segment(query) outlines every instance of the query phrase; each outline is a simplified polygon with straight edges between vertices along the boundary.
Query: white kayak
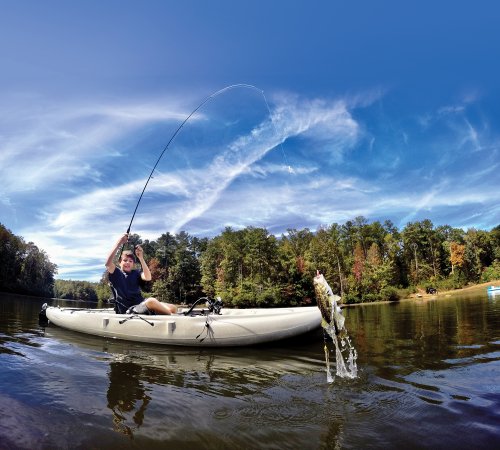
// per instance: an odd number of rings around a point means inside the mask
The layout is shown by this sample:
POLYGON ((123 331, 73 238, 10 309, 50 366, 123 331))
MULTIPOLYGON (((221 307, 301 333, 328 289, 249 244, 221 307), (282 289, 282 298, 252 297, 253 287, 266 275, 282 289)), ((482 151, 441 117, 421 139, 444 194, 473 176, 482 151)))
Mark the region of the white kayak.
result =
POLYGON ((183 346, 207 346, 211 347, 244 346, 267 343, 299 336, 319 328, 322 320, 320 311, 316 306, 308 307, 275 308, 263 309, 221 309, 218 314, 211 311, 188 311, 170 315, 144 315, 116 314, 113 309, 91 309, 50 306, 45 308, 46 318, 53 324, 71 330, 108 338, 150 343, 183 346))

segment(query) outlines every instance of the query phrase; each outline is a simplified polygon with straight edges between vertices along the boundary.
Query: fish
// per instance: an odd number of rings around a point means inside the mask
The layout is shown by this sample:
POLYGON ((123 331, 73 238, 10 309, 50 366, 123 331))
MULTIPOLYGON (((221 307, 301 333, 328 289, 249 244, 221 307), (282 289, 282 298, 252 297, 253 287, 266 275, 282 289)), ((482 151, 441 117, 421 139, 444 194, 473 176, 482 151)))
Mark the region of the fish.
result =
POLYGON ((323 327, 333 326, 337 335, 344 331, 345 331, 345 318, 342 314, 342 310, 338 305, 342 298, 337 295, 333 294, 332 290, 323 275, 318 272, 313 281, 317 305, 320 310, 324 322, 323 327))

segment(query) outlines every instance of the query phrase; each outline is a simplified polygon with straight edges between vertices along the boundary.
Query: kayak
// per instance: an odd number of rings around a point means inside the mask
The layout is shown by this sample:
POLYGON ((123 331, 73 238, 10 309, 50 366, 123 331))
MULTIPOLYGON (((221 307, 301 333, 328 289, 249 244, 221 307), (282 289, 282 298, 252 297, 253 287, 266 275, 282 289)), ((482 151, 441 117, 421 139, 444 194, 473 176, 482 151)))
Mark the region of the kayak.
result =
POLYGON ((116 314, 112 308, 100 309, 75 308, 44 305, 44 311, 49 323, 70 330, 108 338, 150 343, 183 346, 198 346, 216 347, 245 346, 273 342, 299 336, 317 329, 321 327, 321 312, 316 306, 283 308, 255 309, 209 309, 180 311, 176 314, 166 315, 116 314))

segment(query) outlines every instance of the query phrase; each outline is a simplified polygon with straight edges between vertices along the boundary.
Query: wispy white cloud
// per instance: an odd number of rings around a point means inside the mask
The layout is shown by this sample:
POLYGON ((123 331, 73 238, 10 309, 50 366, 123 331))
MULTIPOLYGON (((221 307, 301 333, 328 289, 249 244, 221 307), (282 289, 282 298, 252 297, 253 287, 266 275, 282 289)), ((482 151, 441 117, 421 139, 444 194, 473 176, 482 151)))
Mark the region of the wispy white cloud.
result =
POLYGON ((316 142, 316 149, 322 149, 332 153, 332 156, 338 156, 355 144, 360 136, 360 127, 358 122, 353 118, 346 101, 340 100, 333 102, 321 99, 311 100, 305 100, 295 96, 282 96, 277 99, 278 104, 273 114, 278 133, 289 138, 296 136, 310 137, 316 142), (325 145, 318 145, 321 141, 325 145))
POLYGON ((470 122, 469 120, 465 119, 465 127, 462 139, 461 146, 470 145, 472 151, 476 152, 481 150, 482 148, 481 144, 479 140, 479 134, 475 128, 470 122))
POLYGON ((9 108, 9 103, 5 101, 0 109, 0 175, 1 180, 0 193, 2 198, 8 199, 11 192, 33 191, 48 183, 52 185, 73 183, 75 179, 87 179, 97 181, 103 177, 98 162, 110 157, 116 157, 121 155, 118 142, 148 124, 171 120, 177 121, 186 114, 174 104, 169 108, 164 108, 161 99, 155 103, 121 104, 107 105, 70 102, 43 106, 44 99, 25 99, 9 99, 19 103, 15 109, 9 108), (32 103, 37 101, 42 104, 34 108, 32 103))

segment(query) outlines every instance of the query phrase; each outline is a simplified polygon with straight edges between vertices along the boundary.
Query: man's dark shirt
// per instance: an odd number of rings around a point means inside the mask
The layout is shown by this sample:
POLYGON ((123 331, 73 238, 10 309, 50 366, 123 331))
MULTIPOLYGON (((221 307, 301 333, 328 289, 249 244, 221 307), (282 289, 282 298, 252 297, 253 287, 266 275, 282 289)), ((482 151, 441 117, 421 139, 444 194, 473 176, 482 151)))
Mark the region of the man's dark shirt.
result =
POLYGON ((113 273, 108 274, 110 282, 112 286, 113 294, 115 298, 115 311, 120 314, 124 314, 129 307, 136 305, 142 302, 143 300, 139 284, 141 279, 141 275, 139 271, 133 269, 130 273, 123 272, 120 268, 116 267, 113 273))

